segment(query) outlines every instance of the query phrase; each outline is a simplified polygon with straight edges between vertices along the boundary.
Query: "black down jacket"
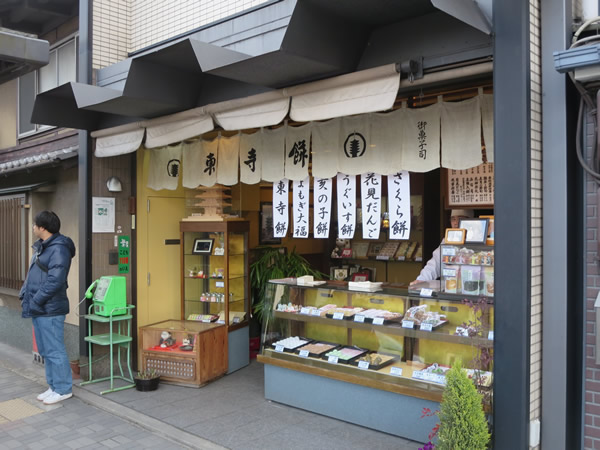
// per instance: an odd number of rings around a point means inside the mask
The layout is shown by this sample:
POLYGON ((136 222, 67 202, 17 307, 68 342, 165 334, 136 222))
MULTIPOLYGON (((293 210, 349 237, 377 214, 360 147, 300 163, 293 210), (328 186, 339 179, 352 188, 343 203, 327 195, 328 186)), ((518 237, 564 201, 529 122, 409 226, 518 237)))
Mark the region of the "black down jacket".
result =
POLYGON ((40 239, 32 245, 34 252, 25 282, 20 292, 23 318, 42 316, 66 315, 69 311, 69 303, 66 292, 67 288, 67 279, 72 259, 75 255, 75 245, 70 238, 59 233, 55 233, 51 237, 44 241, 40 239))

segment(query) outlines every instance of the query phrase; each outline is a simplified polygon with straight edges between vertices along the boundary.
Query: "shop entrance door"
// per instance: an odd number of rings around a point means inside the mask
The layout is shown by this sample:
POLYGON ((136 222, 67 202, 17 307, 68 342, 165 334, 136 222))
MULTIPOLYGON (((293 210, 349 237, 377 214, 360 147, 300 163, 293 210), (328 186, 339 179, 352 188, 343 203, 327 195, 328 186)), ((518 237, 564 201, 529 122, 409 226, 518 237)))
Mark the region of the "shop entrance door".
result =
POLYGON ((180 247, 177 243, 180 237, 179 222, 185 213, 185 199, 179 198, 149 197, 147 257, 148 277, 148 301, 147 305, 148 323, 153 323, 169 319, 181 319, 180 247))

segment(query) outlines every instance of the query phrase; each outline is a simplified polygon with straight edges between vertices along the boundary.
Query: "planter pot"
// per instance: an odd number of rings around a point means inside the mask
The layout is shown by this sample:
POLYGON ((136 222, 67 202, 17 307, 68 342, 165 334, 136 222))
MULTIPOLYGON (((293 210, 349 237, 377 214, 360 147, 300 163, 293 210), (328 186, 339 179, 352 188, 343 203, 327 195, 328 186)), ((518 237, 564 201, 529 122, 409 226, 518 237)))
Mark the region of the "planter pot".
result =
POLYGON ((159 382, 160 378, 158 376, 157 378, 147 379, 141 379, 135 378, 134 380, 135 382, 136 390, 145 392, 148 391, 153 391, 157 389, 158 387, 159 382))
POLYGON ((72 372, 72 378, 75 379, 79 379, 80 377, 80 371, 79 360, 72 360, 74 361, 70 361, 70 365, 72 372))

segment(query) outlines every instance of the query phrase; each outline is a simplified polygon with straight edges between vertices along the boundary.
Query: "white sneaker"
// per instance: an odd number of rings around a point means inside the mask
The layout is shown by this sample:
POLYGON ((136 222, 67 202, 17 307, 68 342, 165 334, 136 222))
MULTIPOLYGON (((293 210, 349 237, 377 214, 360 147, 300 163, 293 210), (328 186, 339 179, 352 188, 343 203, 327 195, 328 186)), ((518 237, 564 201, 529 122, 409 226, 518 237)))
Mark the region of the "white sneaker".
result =
POLYGON ((43 401, 50 396, 53 392, 52 388, 48 388, 46 391, 38 395, 37 398, 38 401, 43 401))
POLYGON ((62 395, 58 393, 53 391, 49 396, 44 399, 43 403, 47 405, 54 404, 70 398, 71 398, 73 394, 71 393, 62 395))

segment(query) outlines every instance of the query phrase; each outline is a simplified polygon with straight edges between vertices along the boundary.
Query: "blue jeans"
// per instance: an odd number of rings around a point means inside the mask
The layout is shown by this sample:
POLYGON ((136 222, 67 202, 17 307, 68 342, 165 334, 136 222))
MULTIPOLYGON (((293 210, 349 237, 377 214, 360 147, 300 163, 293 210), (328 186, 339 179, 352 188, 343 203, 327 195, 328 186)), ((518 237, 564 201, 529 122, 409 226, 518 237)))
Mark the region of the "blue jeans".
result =
POLYGON ((32 318, 37 345, 39 352, 44 359, 46 378, 49 387, 54 391, 62 395, 68 394, 72 392, 72 374, 64 342, 64 329, 65 315, 57 316, 44 316, 32 318))

